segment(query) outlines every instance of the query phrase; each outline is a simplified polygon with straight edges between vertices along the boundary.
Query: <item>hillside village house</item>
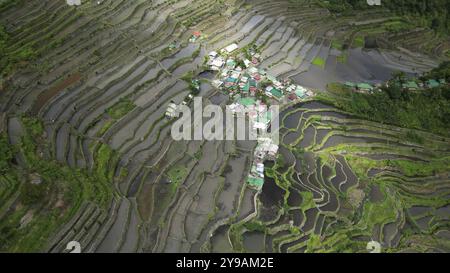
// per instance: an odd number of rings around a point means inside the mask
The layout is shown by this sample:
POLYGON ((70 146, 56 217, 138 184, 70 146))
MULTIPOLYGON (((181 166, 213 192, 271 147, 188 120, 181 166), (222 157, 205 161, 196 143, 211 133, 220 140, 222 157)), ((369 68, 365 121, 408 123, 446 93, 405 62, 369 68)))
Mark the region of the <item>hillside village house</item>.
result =
POLYGON ((236 50, 237 48, 238 50, 238 45, 234 43, 226 47, 221 51, 228 54, 229 54, 236 50))

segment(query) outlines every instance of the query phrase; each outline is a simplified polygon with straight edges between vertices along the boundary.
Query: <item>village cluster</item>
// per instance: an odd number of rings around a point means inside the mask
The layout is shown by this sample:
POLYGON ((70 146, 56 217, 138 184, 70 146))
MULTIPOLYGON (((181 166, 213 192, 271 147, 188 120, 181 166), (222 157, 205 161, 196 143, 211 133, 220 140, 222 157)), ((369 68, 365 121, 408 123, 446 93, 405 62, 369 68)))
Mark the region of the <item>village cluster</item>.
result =
POLYGON ((232 54, 238 50, 238 44, 231 44, 220 51, 220 53, 213 51, 209 53, 207 64, 210 70, 217 71, 219 78, 213 81, 214 86, 221 89, 236 101, 243 97, 250 97, 257 98, 264 102, 272 99, 280 103, 296 100, 300 98, 305 98, 313 95, 312 91, 305 88, 299 85, 292 84, 291 80, 287 79, 280 81, 268 73, 263 69, 258 68, 258 65, 261 61, 261 56, 255 49, 251 47, 243 52, 232 54))
MULTIPOLYGON (((218 77, 213 81, 213 85, 229 95, 233 102, 229 106, 232 111, 236 113, 245 113, 248 117, 255 130, 259 130, 268 131, 272 117, 267 105, 271 103, 282 104, 292 101, 306 98, 313 95, 313 92, 299 85, 294 84, 289 80, 279 81, 268 73, 263 69, 258 68, 259 63, 262 62, 260 53, 253 47, 239 51, 238 45, 234 43, 224 48, 219 52, 213 51, 209 53, 207 61, 208 69, 217 73, 218 77)), ((269 137, 258 137, 258 142, 254 154, 254 158, 249 176, 247 178, 247 182, 250 187, 260 190, 264 183, 264 160, 275 160, 278 149, 278 145, 269 137)))
MULTIPOLYGON (((313 95, 313 91, 302 86, 293 83, 289 78, 281 81, 271 75, 265 70, 257 67, 262 60, 260 54, 256 48, 250 46, 240 50, 236 43, 227 46, 218 52, 212 50, 206 58, 206 69, 216 73, 216 77, 212 81, 212 85, 227 94, 232 102, 228 107, 235 114, 245 114, 255 130, 262 132, 267 132, 270 128, 272 116, 269 110, 268 105, 273 104, 283 105, 290 102, 308 98, 313 95)), ((254 158, 251 170, 247 180, 248 185, 255 189, 260 190, 264 183, 264 160, 275 160, 278 149, 278 145, 269 136, 257 137, 258 142, 254 153, 254 158)), ((178 116, 177 105, 173 102, 167 107, 166 116, 169 118, 174 118, 178 116)), ((202 35, 198 32, 194 32, 189 41, 194 42, 202 35)), ((192 99, 193 95, 191 94, 181 104, 186 104, 192 99)), ((193 79, 191 85, 199 88, 198 80, 193 79)))

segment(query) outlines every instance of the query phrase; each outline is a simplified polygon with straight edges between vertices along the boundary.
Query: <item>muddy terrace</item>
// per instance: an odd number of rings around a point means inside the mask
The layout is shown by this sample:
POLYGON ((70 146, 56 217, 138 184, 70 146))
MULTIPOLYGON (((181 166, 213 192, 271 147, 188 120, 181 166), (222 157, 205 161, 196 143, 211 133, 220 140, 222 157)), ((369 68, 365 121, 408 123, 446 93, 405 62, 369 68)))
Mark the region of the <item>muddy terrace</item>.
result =
MULTIPOLYGON (((402 250, 441 250, 449 247, 430 243, 428 230, 448 239, 448 210, 442 197, 449 195, 448 178, 434 173, 418 177, 409 175, 396 165, 387 167, 380 162, 403 160, 417 164, 431 162, 436 155, 448 155, 448 140, 426 134, 428 142, 421 145, 403 141, 402 130, 354 119, 321 104, 306 104, 286 110, 280 160, 267 170, 266 184, 259 195, 245 185, 256 142, 246 141, 173 141, 170 135, 171 122, 163 116, 169 102, 181 103, 190 92, 189 85, 183 78, 202 73, 205 54, 235 42, 242 48, 253 43, 261 49, 262 66, 278 77, 289 77, 316 87, 335 79, 330 76, 333 71, 342 71, 339 80, 372 80, 388 69, 398 69, 413 73, 426 70, 436 65, 433 57, 405 52, 383 51, 364 52, 354 41, 360 31, 378 27, 383 23, 369 21, 380 15, 368 12, 338 21, 326 10, 310 2, 270 1, 162 0, 104 1, 99 6, 93 1, 84 1, 80 7, 68 6, 64 1, 36 0, 1 9, 0 21, 12 36, 8 52, 30 46, 39 56, 13 76, 6 79, 1 95, 2 123, 11 143, 19 147, 15 160, 26 171, 46 175, 47 162, 57 161, 58 166, 68 166, 73 194, 66 199, 66 191, 55 192, 49 202, 62 211, 50 221, 48 215, 21 203, 16 194, 4 186, 27 187, 32 185, 2 179, 0 213, 1 222, 22 220, 23 232, 29 234, 30 244, 20 246, 17 250, 63 252, 68 241, 79 240, 84 252, 147 252, 262 251, 300 252, 319 249, 364 251, 368 239, 380 240, 386 248, 397 247, 402 250), (334 40, 345 41, 352 50, 337 49, 331 45, 334 40), (187 42, 194 31, 202 32, 202 38, 194 43, 187 42), (365 70, 360 70, 371 56, 377 64, 365 70), (43 227, 50 231, 43 240, 35 236, 43 227), (32 129, 30 119, 43 124, 42 131, 32 129), (364 156, 368 164, 354 165, 356 156, 364 156), (325 62, 323 68, 314 64, 318 57, 325 62), (401 237, 402 230, 412 230, 409 237, 401 237), (85 181, 84 172, 95 179, 85 181)), ((401 40, 391 36, 389 40, 402 45, 403 41, 419 50, 439 56, 443 47, 434 39, 420 39, 432 34, 417 35, 411 30, 401 40)), ((206 103, 225 104, 227 99, 210 85, 210 79, 203 73, 201 94, 206 103)))

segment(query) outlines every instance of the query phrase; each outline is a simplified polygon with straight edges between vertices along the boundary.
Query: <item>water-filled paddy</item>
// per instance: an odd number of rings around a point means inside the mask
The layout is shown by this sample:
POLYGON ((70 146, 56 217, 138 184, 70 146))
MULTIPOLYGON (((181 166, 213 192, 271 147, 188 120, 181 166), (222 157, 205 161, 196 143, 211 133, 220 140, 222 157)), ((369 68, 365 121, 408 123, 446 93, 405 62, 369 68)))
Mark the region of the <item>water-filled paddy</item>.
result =
POLYGON ((293 77, 294 81, 305 86, 325 90, 328 83, 339 82, 343 83, 347 81, 354 82, 365 82, 373 84, 383 82, 390 79, 394 71, 403 70, 408 74, 412 74, 411 70, 407 70, 403 67, 396 67, 386 61, 384 57, 380 54, 378 50, 370 50, 358 48, 354 49, 349 49, 347 53, 347 63, 342 63, 337 61, 336 57, 330 56, 327 61, 324 69, 320 67, 313 65, 306 71, 293 77))

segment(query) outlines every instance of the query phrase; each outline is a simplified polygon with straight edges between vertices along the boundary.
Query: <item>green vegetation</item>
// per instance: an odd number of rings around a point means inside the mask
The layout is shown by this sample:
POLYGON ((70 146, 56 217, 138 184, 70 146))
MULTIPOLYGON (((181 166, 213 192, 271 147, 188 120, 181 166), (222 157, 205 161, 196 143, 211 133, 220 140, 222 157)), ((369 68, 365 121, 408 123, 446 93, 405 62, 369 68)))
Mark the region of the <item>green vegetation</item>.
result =
POLYGON ((448 83, 450 83, 450 61, 447 61, 440 64, 439 67, 436 68, 427 73, 422 77, 421 78, 422 81, 437 79, 438 80, 443 79, 448 83))
POLYGON ((5 30, 4 26, 0 25, 0 76, 6 76, 13 72, 16 67, 23 66, 28 62, 34 60, 37 56, 37 54, 31 46, 29 45, 24 46, 18 49, 10 49, 10 36, 5 30))
POLYGON ((312 62, 312 64, 313 64, 322 68, 325 68, 325 65, 326 63, 324 59, 319 57, 315 57, 312 62))
MULTIPOLYGON (((223 33, 213 28, 223 25, 243 7, 249 9, 250 5, 238 1, 232 3, 196 1, 186 6, 174 6, 175 0, 155 4, 150 1, 99 7, 92 12, 84 6, 74 9, 65 7, 48 18, 28 4, 26 10, 14 10, 9 14, 35 14, 31 20, 17 20, 9 33, 9 26, 0 29, 0 74, 10 76, 20 67, 28 68, 19 77, 3 79, 5 83, 12 83, 5 104, 24 97, 25 104, 3 105, 8 118, 17 116, 16 109, 25 112, 35 102, 47 101, 40 112, 52 116, 64 113, 56 123, 54 119, 45 126, 36 118, 22 117, 24 136, 16 140, 16 132, 8 132, 17 145, 10 146, 7 134, 0 134, 0 211, 0 251, 42 251, 64 224, 82 214, 89 219, 78 223, 73 237, 107 242, 117 232, 122 239, 115 245, 120 251, 183 248, 196 239, 192 249, 213 250, 216 242, 223 243, 224 234, 235 252, 245 252, 244 241, 254 242, 247 231, 256 231, 274 251, 338 252, 365 251, 367 240, 389 241, 384 245, 400 250, 421 244, 412 237, 428 235, 426 229, 421 230, 410 215, 411 206, 425 205, 431 207, 430 215, 448 204, 447 178, 450 164, 447 139, 430 133, 448 135, 450 125, 448 88, 441 87, 415 92, 404 89, 405 75, 398 74, 390 86, 372 94, 361 94, 338 84, 331 84, 323 99, 354 115, 317 102, 306 108, 311 98, 293 107, 300 128, 281 130, 281 135, 295 131, 299 137, 294 142, 282 143, 276 162, 265 162, 266 187, 256 194, 245 186, 245 178, 253 160, 251 148, 236 142, 210 144, 166 141, 167 128, 171 123, 162 115, 149 125, 144 121, 146 116, 159 114, 151 109, 145 112, 132 101, 133 96, 140 96, 157 85, 169 91, 154 98, 154 106, 177 96, 180 87, 170 84, 179 77, 178 71, 189 71, 182 78, 193 95, 199 92, 200 83, 197 79, 199 46, 191 56, 177 58, 187 49, 185 31, 205 31, 217 42, 233 35, 232 27, 223 33), (73 108, 74 116, 68 116, 63 107, 82 104, 92 97, 91 90, 82 86, 96 81, 103 83, 94 93, 107 90, 113 101, 92 101, 93 105, 106 105, 110 107, 100 113, 73 108), (122 19, 133 18, 138 9, 151 11, 150 16, 170 9, 172 16, 153 31, 140 35, 146 28, 139 18, 123 26, 122 19), (44 91, 62 76, 75 71, 84 74, 80 85, 58 94, 44 91), (104 43, 96 50, 90 46, 89 32, 118 43, 104 43), (126 128, 116 123, 132 111, 139 119, 126 128), (127 155, 119 165, 119 152, 107 145, 112 140, 127 155), (74 166, 86 165, 87 169, 70 168, 53 158, 54 153, 74 166), (98 29, 90 23, 97 9, 102 12, 98 29), (201 236, 220 226, 224 227, 218 237, 201 236), (35 99, 33 86, 20 87, 30 80, 43 95, 35 99), (112 91, 107 88, 118 79, 124 81, 122 86, 112 91), (194 207, 206 200, 212 204, 196 212, 194 207), (153 142, 142 146, 137 131, 153 142), (163 65, 165 57, 177 59, 166 69, 163 65), (367 121, 367 119, 403 126, 407 129, 367 121), (76 34, 85 23, 86 39, 76 34), (129 242, 129 234, 139 230, 135 242, 129 242), (110 34, 118 23, 125 32, 110 34), (117 222, 106 215, 118 210, 117 222), (125 202, 110 205, 114 195, 125 202), (393 236, 384 236, 387 223, 393 236), (104 217, 115 226, 112 230, 103 221, 104 217), (80 15, 75 10, 87 16, 77 24, 80 15), (123 67, 115 67, 121 61, 129 63, 123 67), (117 20, 108 20, 111 14, 117 14, 117 20), (118 58, 103 58, 110 52, 118 58), (261 198, 254 209, 253 198, 261 198), (41 79, 44 66, 49 73, 41 79), (118 100, 125 92, 133 95, 118 100), (58 50, 49 50, 62 45, 69 46, 58 50), (182 25, 193 28, 180 31, 182 25), (75 36, 81 42, 72 43, 75 36), (206 157, 212 160, 197 162, 206 157), (137 84, 135 90, 126 89, 137 84), (108 138, 100 138, 108 131, 108 138), (98 138, 91 136, 96 130, 98 138), (89 78, 95 74, 101 78, 89 78)), ((365 0, 289 0, 298 3, 304 15, 271 22, 266 19, 264 27, 250 28, 252 39, 266 49, 273 42, 272 23, 294 24, 307 27, 290 38, 280 40, 280 47, 292 53, 309 49, 309 44, 332 39, 330 47, 343 52, 336 60, 344 64, 350 56, 347 47, 378 47, 403 46, 403 41, 426 51, 445 52, 444 38, 444 9, 426 1, 421 12, 417 1, 384 0, 393 12, 366 5, 365 0), (415 29, 418 25, 429 26, 437 31, 418 29, 418 40, 406 31, 415 29), (316 4, 320 3, 337 13, 330 15, 316 4), (388 22, 370 22, 378 17, 388 18, 388 22), (337 25, 336 32, 327 31, 337 25), (360 13, 354 9, 369 10, 360 13), (394 2, 402 8, 391 6, 394 2)), ((267 60, 268 68, 297 70, 302 68, 301 56, 292 57, 290 53, 283 57, 267 60)), ((425 75, 423 80, 449 79, 449 63, 425 75)), ((264 14, 275 8, 280 12, 291 10, 294 4, 281 2, 257 7, 264 14)), ((250 58, 258 49, 253 43, 232 53, 250 58)), ((435 216, 429 229, 446 229, 449 223, 435 216)), ((321 54, 310 63, 324 69, 328 59, 321 54)), ((2 0, 0 9, 24 1, 2 0)), ((241 18, 243 24, 256 14, 241 18)))
POLYGON ((111 127, 114 124, 115 120, 111 119, 107 121, 106 121, 104 125, 102 127, 98 132, 96 135, 99 137, 103 136, 111 127))
MULTIPOLYGON (((409 208, 417 206, 428 206, 432 210, 448 205, 445 190, 438 190, 446 184, 441 179, 450 173, 450 158, 444 152, 447 146, 444 138, 413 129, 405 129, 367 121, 369 114, 362 119, 345 115, 340 117, 331 113, 344 114, 339 110, 326 105, 310 108, 307 104, 299 105, 286 112, 282 120, 295 113, 310 114, 299 130, 303 132, 296 143, 308 134, 317 135, 319 129, 326 133, 318 143, 313 142, 305 146, 282 144, 285 148, 290 150, 297 160, 295 168, 287 166, 287 160, 279 156, 273 167, 266 168, 266 176, 271 177, 287 191, 284 200, 281 220, 291 217, 300 210, 303 226, 288 227, 286 222, 280 220, 278 226, 271 223, 266 225, 266 234, 276 234, 273 244, 275 250, 282 243, 287 243, 306 237, 304 241, 292 247, 292 251, 300 248, 308 252, 366 252, 367 239, 361 240, 362 236, 376 240, 385 240, 376 233, 378 229, 384 234, 387 226, 396 228, 393 234, 400 233, 401 238, 400 242, 394 242, 393 237, 387 238, 388 243, 381 248, 383 252, 396 251, 408 248, 408 242, 412 241, 421 245, 414 236, 428 232, 442 223, 438 220, 427 228, 406 231, 399 228, 406 221, 414 221, 408 214, 409 208), (319 221, 315 209, 319 204, 314 201, 315 194, 325 189, 338 200, 335 205, 329 206, 333 201, 319 208, 328 208, 318 213, 325 216, 333 224, 319 234, 315 230, 319 221), (307 221, 315 221, 315 225, 309 225, 310 230, 298 233, 295 228, 305 229, 305 217, 307 221), (289 235, 278 236, 280 228, 289 228, 289 235), (302 184, 299 198, 292 191, 302 184), (367 139, 367 141, 353 142, 354 138, 367 139), (313 129, 315 133, 305 129, 313 129), (339 137, 331 141, 334 136, 339 137)), ((436 97, 433 93, 437 89, 432 89, 415 92, 399 89, 400 95, 396 96, 393 90, 384 89, 371 94, 363 94, 353 91, 341 84, 331 84, 327 87, 333 95, 322 99, 329 103, 354 103, 355 95, 367 99, 364 107, 374 108, 383 103, 381 98, 371 105, 370 97, 379 95, 392 102, 389 115, 400 111, 415 111, 406 107, 397 111, 395 104, 402 106, 402 101, 415 103, 415 96, 427 96, 439 100, 445 100, 445 95, 436 97)), ((401 74, 396 74, 392 83, 400 82, 406 80, 401 74)), ((428 101, 430 109, 433 102, 428 101)))
POLYGON ((403 21, 390 21, 383 24, 383 26, 386 31, 394 33, 401 33, 401 32, 409 30, 411 27, 411 25, 403 21))
POLYGON ((450 88, 446 86, 414 92, 403 89, 397 85, 391 85, 371 94, 354 92, 342 85, 338 84, 333 84, 328 86, 328 90, 335 95, 331 98, 325 98, 326 101, 345 111, 349 112, 369 120, 410 128, 425 130, 435 133, 448 136, 450 135, 450 88))
MULTIPOLYGON (((158 184, 159 191, 158 200, 159 205, 160 204, 159 208, 165 208, 169 203, 173 201, 174 196, 176 193, 179 186, 186 178, 189 173, 187 168, 184 166, 178 166, 174 165, 166 172, 168 183, 164 183, 158 184)), ((162 216, 159 220, 158 225, 164 225, 165 223, 162 216)))
POLYGON ((400 203, 390 196, 387 196, 383 202, 379 203, 365 202, 363 209, 363 213, 361 218, 358 224, 358 226, 368 227, 372 227, 377 224, 391 222, 395 221, 396 217, 396 209, 400 203))
POLYGON ((50 194, 51 194, 51 183, 44 181, 39 184, 35 185, 30 185, 22 187, 21 186, 20 195, 20 199, 23 204, 23 205, 28 206, 37 205, 41 203, 45 203, 49 201, 48 199, 50 194))
POLYGON ((3 175, 7 172, 10 167, 10 163, 13 157, 13 152, 12 148, 9 143, 7 135, 5 133, 1 133, 0 136, 0 174, 3 175))
POLYGON ((343 45, 340 41, 336 40, 333 40, 331 44, 331 47, 338 50, 342 50, 343 49, 343 45))
POLYGON ((98 150, 97 149, 95 169, 97 173, 98 177, 99 177, 105 181, 102 182, 109 183, 113 178, 114 172, 114 168, 109 168, 109 164, 110 164, 116 160, 117 160, 117 156, 118 156, 115 151, 110 148, 107 144, 102 143, 101 145, 100 143, 98 150))
POLYGON ((310 238, 307 242, 307 252, 313 252, 318 249, 321 248, 321 240, 319 235, 313 234, 312 234, 310 238))
POLYGON ((314 200, 313 201, 313 196, 312 192, 307 191, 303 191, 302 193, 301 191, 302 201, 301 208, 304 212, 305 211, 316 206, 314 200))
POLYGON ((444 158, 440 158, 434 159, 429 162, 418 162, 406 160, 389 160, 387 163, 388 166, 394 167, 398 169, 403 173, 408 176, 431 176, 440 173, 450 172, 450 157, 446 157, 444 158))
POLYGON ((116 104, 106 110, 106 111, 110 117, 116 120, 119 119, 135 108, 136 106, 131 100, 127 98, 124 98, 119 100, 116 104))
POLYGON ((344 84, 336 83, 329 83, 327 86, 327 90, 333 93, 334 94, 338 95, 345 94, 351 92, 351 89, 345 85, 344 84))
POLYGON ((167 172, 168 178, 171 180, 169 181, 175 185, 178 185, 184 180, 187 175, 187 168, 186 168, 182 166, 174 166, 167 172))
POLYGON ((181 79, 187 82, 187 83, 191 83, 192 79, 194 78, 194 74, 193 71, 189 71, 187 72, 182 76, 179 78, 181 79))
POLYGON ((421 144, 425 143, 424 142, 424 138, 421 136, 417 134, 418 133, 412 130, 411 130, 406 133, 406 135, 407 139, 412 141, 413 142, 421 144))
POLYGON ((245 228, 250 231, 254 231, 265 232, 266 230, 266 229, 265 225, 259 222, 253 221, 249 222, 246 222, 244 225, 245 228))
POLYGON ((192 94, 194 95, 198 95, 200 91, 200 84, 199 80, 195 79, 193 79, 189 84, 189 88, 192 94))
POLYGON ((285 165, 285 160, 282 154, 280 153, 278 154, 277 155, 276 162, 275 166, 280 167, 281 165, 281 167, 285 165))
POLYGON ((105 134, 108 130, 116 121, 120 119, 133 110, 136 106, 134 102, 127 98, 122 98, 115 104, 106 110, 106 112, 110 118, 110 119, 105 122, 100 130, 98 131, 97 136, 100 137, 105 134))
POLYGON ((24 116, 23 118, 22 116, 22 121, 25 127, 26 128, 27 128, 32 136, 36 136, 38 137, 42 135, 44 131, 44 129, 43 125, 38 119, 34 118, 29 118, 24 116))
POLYGON ((4 1, 0 1, 0 10, 3 10, 11 7, 15 5, 21 4, 24 0, 2 0, 4 1))
MULTIPOLYGON (((35 118, 22 117, 22 121, 25 129, 25 134, 17 147, 12 147, 8 142, 6 137, 3 133, 0 138, 0 151, 1 155, 0 164, 2 174, 0 179, 5 179, 18 187, 18 198, 9 211, 0 218, 0 251, 25 252, 39 251, 45 248, 47 241, 65 223, 76 214, 82 203, 88 201, 95 203, 100 207, 106 209, 112 197, 112 187, 104 183, 109 180, 100 169, 106 168, 104 163, 97 165, 97 172, 88 173, 84 170, 70 168, 51 159, 43 158, 38 151, 40 146, 47 145, 42 135, 44 126, 35 118), (22 153, 26 162, 26 167, 22 168, 12 163, 12 157, 15 151, 22 153)), ((6 204, 8 199, 3 199, 2 206, 6 204)))
POLYGON ((362 157, 358 157, 350 155, 346 155, 345 158, 348 163, 351 167, 355 174, 360 178, 367 178, 367 173, 370 168, 382 168, 382 167, 387 165, 386 162, 376 160, 372 160, 368 158, 362 157))
MULTIPOLYGON (((319 3, 323 6, 331 11, 331 12, 346 15, 353 15, 356 10, 371 10, 390 11, 398 15, 411 18, 415 21, 438 32, 445 33, 447 34, 450 29, 450 7, 447 0, 435 0, 431 1, 415 0, 410 0, 406 1, 402 0, 382 0, 382 4, 380 7, 368 5, 366 1, 354 0, 326 0, 328 1, 321 0, 319 3)), ((395 29, 402 26, 396 25, 390 25, 395 29)))
POLYGON ((365 40, 364 36, 357 36, 353 41, 353 47, 362 48, 365 46, 365 40))
POLYGON ((345 158, 352 168, 357 176, 361 178, 367 178, 367 171, 372 168, 382 169, 386 167, 390 167, 396 169, 406 176, 430 176, 441 173, 450 172, 450 157, 439 158, 433 159, 428 162, 405 160, 401 159, 397 159, 375 160, 367 158, 350 155, 346 155, 345 158))

